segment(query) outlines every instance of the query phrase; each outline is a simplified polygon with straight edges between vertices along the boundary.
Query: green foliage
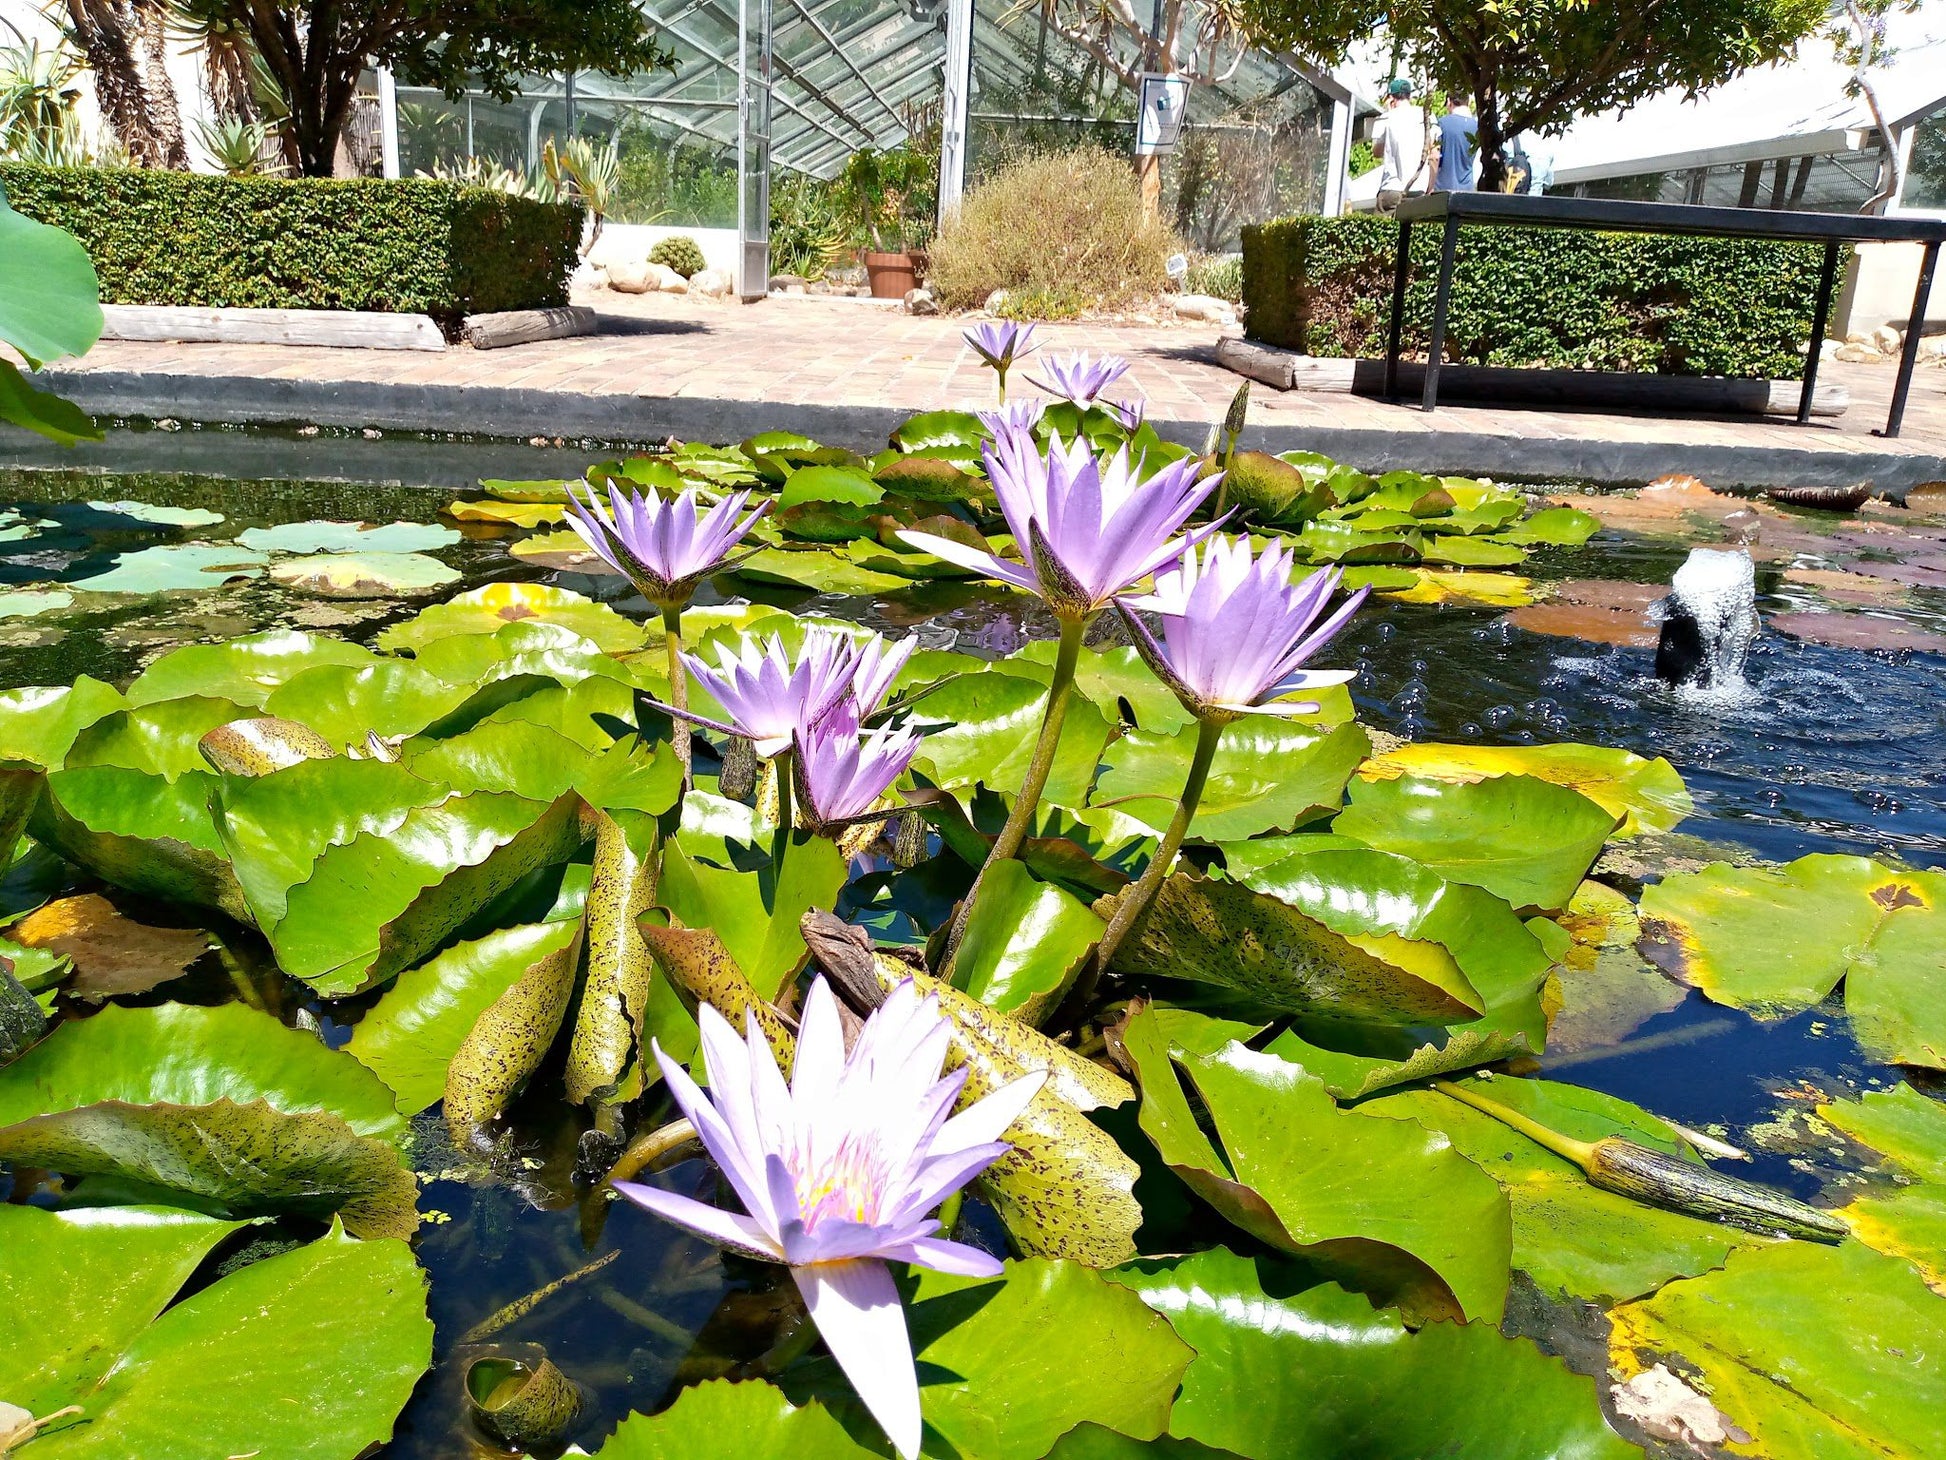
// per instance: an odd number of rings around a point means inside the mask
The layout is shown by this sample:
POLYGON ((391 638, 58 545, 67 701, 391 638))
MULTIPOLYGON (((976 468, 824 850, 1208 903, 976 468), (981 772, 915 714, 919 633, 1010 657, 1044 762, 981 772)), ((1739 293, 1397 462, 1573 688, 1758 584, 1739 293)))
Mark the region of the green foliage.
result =
POLYGON ((1246 35, 1273 50, 1292 50, 1328 65, 1338 64, 1380 30, 1387 32, 1400 74, 1428 77, 1436 90, 1468 91, 1478 99, 1482 188, 1494 188, 1501 177, 1503 139, 1521 132, 1559 133, 1576 117, 1618 111, 1668 89, 1692 94, 1721 84, 1745 70, 1786 57, 1827 15, 1826 0, 1674 0, 1651 7, 1623 0, 1528 0, 1483 8, 1472 0, 1437 0, 1405 8, 1373 0, 1242 0, 1231 15, 1246 35))
POLYGON ((1242 298, 1242 264, 1240 256, 1225 256, 1198 258, 1191 262, 1184 284, 1185 292, 1211 295, 1237 302, 1242 298))
POLYGON ((803 173, 787 172, 773 177, 770 194, 771 271, 775 274, 794 274, 809 281, 820 279, 851 251, 852 241, 848 224, 829 184, 803 173))
POLYGON ((1349 176, 1354 178, 1362 176, 1379 166, 1379 159, 1371 142, 1362 138, 1353 142, 1349 152, 1348 165, 1349 176))
POLYGON ((932 233, 938 205, 938 140, 917 136, 891 149, 861 148, 850 156, 834 187, 835 200, 860 244, 867 243, 875 250, 896 252, 923 247, 932 233))
MULTIPOLYGON (((1801 376, 1822 251, 1810 244, 1546 230, 1461 229, 1446 334, 1447 359, 1494 365, 1528 365, 1785 379, 1801 376)), ((1297 216, 1243 229, 1243 295, 1251 337, 1318 356, 1368 358, 1383 356, 1396 251, 1397 224, 1386 218, 1297 216)), ((1406 300, 1404 349, 1424 354, 1441 239, 1437 230, 1420 228, 1413 238, 1414 272, 1406 300)))
POLYGON ((707 266, 701 248, 692 237, 685 235, 673 235, 658 241, 652 248, 648 256, 648 262, 667 266, 687 279, 702 271, 707 266))
MULTIPOLYGON (((20 214, 9 207, 5 177, 0 175, 0 252, 7 260, 7 271, 0 275, 0 340, 17 352, 32 369, 46 361, 85 353, 98 338, 103 324, 95 272, 85 251, 68 232, 20 214)), ((102 438, 91 419, 65 399, 30 386, 14 362, 0 357, 0 420, 31 430, 66 445, 102 438)))
POLYGON ((1120 307, 1160 289, 1166 278, 1166 261, 1179 245, 1164 222, 1144 216, 1139 193, 1126 159, 1093 145, 1067 152, 1024 157, 973 188, 931 246, 928 283, 950 307, 977 307, 996 289, 1027 293, 1056 306, 1043 318, 1120 307))
POLYGON ((619 165, 610 215, 616 222, 701 227, 734 227, 737 215, 735 162, 733 152, 688 141, 666 139, 645 126, 623 126, 618 145, 619 165))
POLYGON ((582 207, 513 198, 492 190, 425 181, 331 180, 214 177, 152 170, 52 169, 0 162, 0 183, 21 212, 75 233, 93 260, 104 299, 114 303, 370 310, 428 313, 450 328, 468 313, 564 305, 582 228, 582 207))

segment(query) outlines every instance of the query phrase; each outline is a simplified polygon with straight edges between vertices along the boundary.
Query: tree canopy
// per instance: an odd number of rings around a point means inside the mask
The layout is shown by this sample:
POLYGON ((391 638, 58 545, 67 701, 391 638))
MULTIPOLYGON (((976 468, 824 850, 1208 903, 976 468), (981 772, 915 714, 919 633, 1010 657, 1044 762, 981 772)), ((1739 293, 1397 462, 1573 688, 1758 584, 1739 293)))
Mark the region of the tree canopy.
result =
POLYGON ((579 70, 626 74, 672 66, 673 58, 659 46, 641 10, 630 0, 181 0, 184 11, 204 28, 247 35, 284 95, 301 170, 308 175, 329 176, 340 136, 350 117, 362 71, 375 63, 389 66, 403 83, 434 86, 455 99, 470 86, 507 99, 519 74, 579 70))
POLYGON ((1671 88, 1695 94, 1749 69, 1787 56, 1826 19, 1827 0, 1403 0, 1228 0, 1241 29, 1260 44, 1334 65, 1343 61, 1353 46, 1386 29, 1396 44, 1401 66, 1449 90, 1471 92, 1476 101, 1481 189, 1497 189, 1504 172, 1504 142, 1515 133, 1558 133, 1579 116, 1620 110, 1671 88))

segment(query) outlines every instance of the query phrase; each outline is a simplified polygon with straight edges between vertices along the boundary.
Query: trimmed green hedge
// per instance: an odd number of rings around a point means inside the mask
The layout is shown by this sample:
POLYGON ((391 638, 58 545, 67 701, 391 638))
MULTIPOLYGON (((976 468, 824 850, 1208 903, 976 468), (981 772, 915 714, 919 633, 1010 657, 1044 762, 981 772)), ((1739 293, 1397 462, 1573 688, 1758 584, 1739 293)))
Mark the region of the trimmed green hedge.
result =
POLYGON ((80 239, 96 266, 104 303, 232 307, 336 309, 426 313, 450 330, 468 313, 565 305, 582 230, 583 207, 513 197, 491 189, 424 180, 232 178, 155 170, 58 168, 0 161, 0 183, 17 212, 65 228, 80 239))
MULTIPOLYGON (((1697 375, 1791 379, 1801 377, 1822 258, 1821 245, 1542 229, 1462 228, 1458 246, 1446 338, 1446 359, 1502 366, 1540 366, 1697 375)), ((1250 337, 1317 356, 1383 358, 1398 229, 1390 218, 1297 216, 1243 228, 1243 298, 1250 337)), ((1442 230, 1421 225, 1412 236, 1414 270, 1405 312, 1405 349, 1424 358, 1442 230)))

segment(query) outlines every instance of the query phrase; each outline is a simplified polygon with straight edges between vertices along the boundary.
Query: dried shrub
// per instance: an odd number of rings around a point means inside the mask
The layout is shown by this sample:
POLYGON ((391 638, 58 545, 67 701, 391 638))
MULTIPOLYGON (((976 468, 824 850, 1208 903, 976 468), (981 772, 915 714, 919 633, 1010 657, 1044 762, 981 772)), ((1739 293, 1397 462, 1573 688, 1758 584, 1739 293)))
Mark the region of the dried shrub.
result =
POLYGON ((948 307, 977 307, 996 289, 1065 304, 1064 313, 1119 308, 1160 290, 1166 279, 1166 260, 1179 246, 1171 230, 1160 219, 1144 218, 1138 186, 1126 159, 1094 145, 1071 150, 1021 158, 970 190, 931 246, 928 285, 948 307))

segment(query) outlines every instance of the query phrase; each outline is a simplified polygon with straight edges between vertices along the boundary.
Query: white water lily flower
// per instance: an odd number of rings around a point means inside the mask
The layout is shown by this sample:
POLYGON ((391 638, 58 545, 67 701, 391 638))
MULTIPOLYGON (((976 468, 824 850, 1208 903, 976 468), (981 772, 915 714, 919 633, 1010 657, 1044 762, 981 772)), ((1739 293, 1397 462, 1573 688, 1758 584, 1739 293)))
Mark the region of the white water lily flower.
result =
POLYGON ((938 1236, 940 1224, 930 1213, 1009 1149, 1001 1137, 1042 1086, 1042 1073, 1017 1080, 956 1115, 950 1114, 966 1078, 964 1069, 940 1077, 951 1031, 934 998, 922 996, 908 979, 869 1018, 847 1057, 835 998, 819 978, 806 1001, 789 1085, 753 1015, 741 1040, 713 1006, 702 1005, 698 1016, 711 1094, 705 1095, 678 1064, 654 1050, 673 1094, 746 1211, 738 1214, 653 1187, 617 1181, 620 1193, 664 1218, 745 1255, 788 1264, 824 1343, 903 1457, 918 1455, 922 1425, 916 1372, 904 1315, 887 1261, 901 1261, 969 1277, 997 1276, 1003 1268, 992 1255, 938 1236))

